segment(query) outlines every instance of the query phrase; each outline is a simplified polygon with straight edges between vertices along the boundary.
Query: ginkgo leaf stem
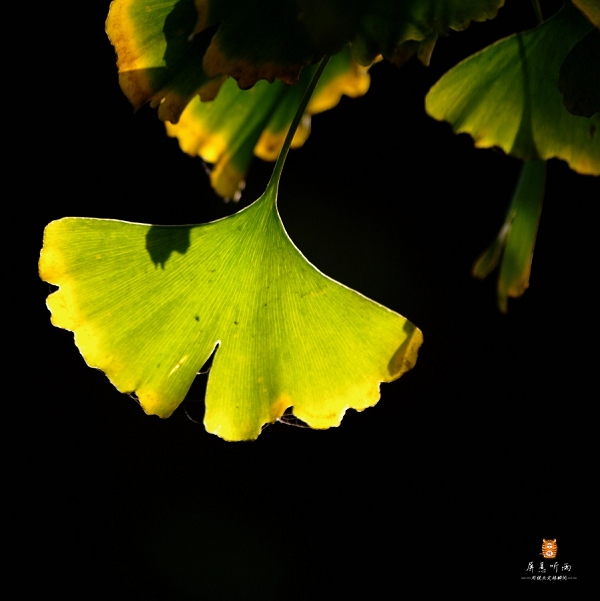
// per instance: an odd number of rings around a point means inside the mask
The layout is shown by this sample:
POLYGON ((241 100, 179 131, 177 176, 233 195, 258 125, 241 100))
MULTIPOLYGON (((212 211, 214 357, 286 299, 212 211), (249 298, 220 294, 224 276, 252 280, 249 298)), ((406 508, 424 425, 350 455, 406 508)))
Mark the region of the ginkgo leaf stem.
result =
MULTIPOLYGON (((277 160, 272 174, 267 187, 267 191, 276 192, 286 158, 296 131, 319 80, 329 60, 330 56, 325 56, 320 62, 304 94, 289 128, 280 153, 277 160)), ((273 194, 274 202, 277 194, 273 194)))

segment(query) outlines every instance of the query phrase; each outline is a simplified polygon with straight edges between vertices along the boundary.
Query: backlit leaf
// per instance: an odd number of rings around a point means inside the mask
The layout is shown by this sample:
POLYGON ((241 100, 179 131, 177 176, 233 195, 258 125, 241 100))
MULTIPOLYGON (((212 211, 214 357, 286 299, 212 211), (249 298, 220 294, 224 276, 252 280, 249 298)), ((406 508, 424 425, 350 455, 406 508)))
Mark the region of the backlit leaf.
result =
MULTIPOLYGON (((169 136, 177 137, 182 150, 193 156, 197 156, 214 165, 211 175, 211 183, 216 192, 226 198, 238 198, 250 163, 254 154, 266 160, 275 160, 279 154, 286 134, 300 101, 315 70, 315 66, 304 69, 297 86, 288 86, 277 81, 270 85, 265 81, 258 82, 252 89, 243 92, 231 78, 222 87, 216 99, 210 102, 201 102, 197 96, 186 108, 177 124, 165 123, 169 136)), ((366 93, 369 83, 369 76, 366 70, 352 60, 349 47, 331 58, 321 77, 292 143, 293 148, 302 145, 310 132, 310 115, 336 106, 342 94, 356 96, 366 93)))
POLYGON ((457 133, 463 132, 470 133, 478 147, 498 146, 508 153, 525 160, 549 159, 555 157, 564 159, 575 172, 600 175, 600 137, 595 134, 600 124, 598 114, 588 118, 571 114, 565 108, 558 88, 559 70, 567 54, 576 43, 591 30, 592 26, 571 4, 567 4, 559 13, 534 30, 513 35, 468 58, 445 74, 432 88, 426 98, 427 112, 436 119, 448 121, 457 133))
POLYGON ((202 69, 202 59, 208 42, 192 35, 197 18, 193 0, 113 0, 106 23, 106 31, 116 51, 120 86, 136 110, 149 101, 153 107, 159 107, 159 116, 162 120, 177 121, 181 112, 192 98, 201 92, 205 98, 213 98, 224 78, 211 78, 202 69))
POLYGON ((216 349, 207 385, 205 423, 207 430, 229 440, 256 439, 263 425, 277 420, 289 406, 297 417, 316 429, 337 426, 348 408, 363 410, 379 401, 379 383, 394 380, 414 365, 422 333, 402 316, 329 279, 309 263, 288 238, 276 208, 276 185, 272 185, 258 201, 231 217, 203 225, 164 227, 97 219, 67 218, 53 222, 46 227, 40 262, 40 277, 60 287, 47 299, 54 325, 74 332, 76 343, 89 366, 100 368, 120 391, 136 394, 145 412, 167 418, 184 398, 196 374, 216 349))

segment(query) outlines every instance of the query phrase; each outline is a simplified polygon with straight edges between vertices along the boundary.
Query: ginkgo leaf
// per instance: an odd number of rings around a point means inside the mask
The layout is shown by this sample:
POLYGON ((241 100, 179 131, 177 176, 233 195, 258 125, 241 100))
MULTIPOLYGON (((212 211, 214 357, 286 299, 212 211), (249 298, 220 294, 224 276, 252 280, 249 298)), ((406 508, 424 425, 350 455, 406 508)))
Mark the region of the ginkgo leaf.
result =
POLYGON ((478 147, 498 146, 508 153, 525 160, 549 159, 555 157, 563 159, 576 171, 585 174, 600 174, 600 137, 595 134, 600 124, 598 114, 588 118, 571 114, 565 109, 558 87, 559 71, 565 57, 573 46, 590 31, 592 25, 568 2, 559 13, 535 29, 524 33, 518 33, 500 41, 467 59, 446 73, 432 88, 426 98, 426 110, 433 118, 449 121, 455 131, 470 133, 478 147))
POLYGON ((431 40, 451 29, 463 29, 473 21, 493 18, 505 0, 376 0, 369 2, 362 0, 262 0, 249 3, 244 0, 196 0, 199 16, 196 33, 212 27, 218 27, 205 55, 203 66, 207 73, 214 75, 225 73, 235 78, 243 89, 249 88, 262 78, 272 82, 276 78, 287 83, 296 83, 302 68, 326 54, 334 54, 346 44, 352 43, 355 60, 367 67, 380 55, 391 59, 402 44, 410 40, 422 41, 431 40))
MULTIPOLYGON (((303 67, 318 61, 325 53, 319 50, 311 39, 302 18, 301 5, 295 0, 259 0, 252 2, 240 0, 195 0, 199 18, 194 32, 199 33, 216 26, 216 31, 204 55, 203 68, 211 75, 226 74, 236 79, 242 89, 248 89, 261 79, 273 82, 276 78, 288 84, 296 83, 303 67)), ((336 50, 340 49, 345 40, 336 50)))
MULTIPOLYGON (((464 30, 474 21, 482 21, 493 19, 504 4, 504 0, 376 0, 372 2, 360 2, 366 9, 360 20, 356 37, 352 40, 354 56, 359 63, 368 65, 380 54, 387 59, 401 63, 402 59, 398 60, 398 56, 403 54, 403 45, 408 43, 409 50, 415 49, 421 55, 421 60, 427 64, 434 43, 438 36, 445 35, 451 30, 464 30), (415 46, 414 42, 420 43, 415 46)), ((339 0, 340 4, 344 4, 343 0, 339 0)))
MULTIPOLYGON (((177 124, 166 123, 167 134, 178 138, 181 149, 192 156, 197 156, 214 165, 210 175, 213 188, 222 197, 238 199, 249 165, 254 154, 266 160, 275 160, 281 150, 285 137, 301 99, 315 71, 314 66, 303 71, 297 86, 288 86, 278 81, 270 84, 265 81, 258 82, 251 90, 242 91, 231 78, 222 87, 216 99, 210 102, 201 102, 198 96, 187 106, 177 124)), ((292 143, 293 148, 303 144, 310 132, 310 115, 332 108, 337 104, 343 94, 354 97, 365 93, 369 85, 368 71, 352 60, 350 50, 347 46, 343 51, 331 58, 321 77, 292 143)))
POLYGON ((372 3, 361 0, 210 0, 113 0, 107 22, 107 33, 116 50, 121 88, 136 108, 149 101, 158 108, 160 119, 176 122, 187 103, 198 93, 205 99, 214 99, 225 77, 232 76, 244 90, 263 79, 272 82, 276 79, 289 84, 297 83, 302 69, 319 61, 323 56, 336 54, 350 42, 355 60, 367 67, 381 55, 400 64, 409 54, 416 53, 426 63, 436 39, 451 29, 464 29, 471 22, 494 18, 505 0, 376 0, 372 3))
POLYGON ((473 266, 473 276, 483 279, 494 270, 502 258, 498 283, 498 304, 501 311, 507 313, 508 297, 519 298, 528 289, 534 248, 540 219, 544 194, 546 167, 546 161, 525 162, 505 221, 495 241, 479 258, 473 266))
POLYGON ((117 64, 121 88, 136 110, 149 101, 153 107, 159 107, 159 117, 163 120, 175 121, 192 98, 199 94, 208 99, 214 97, 224 77, 211 78, 202 69, 202 60, 206 49, 207 41, 199 37, 192 36, 197 17, 193 0, 114 0, 111 4, 105 28, 117 54, 117 64))
POLYGON ((331 280, 309 263, 288 238, 276 208, 276 185, 272 185, 258 201, 233 216, 204 225, 164 227, 97 219, 65 218, 47 225, 40 261, 40 277, 60 288, 47 298, 54 325, 74 332, 76 343, 88 364, 102 370, 121 392, 135 393, 146 413, 168 417, 183 400, 195 376, 216 348, 207 386, 205 423, 207 430, 229 440, 255 439, 265 423, 273 422, 290 406, 297 417, 316 429, 337 426, 348 408, 363 410, 379 401, 379 383, 396 379, 415 364, 422 333, 404 317, 331 280))

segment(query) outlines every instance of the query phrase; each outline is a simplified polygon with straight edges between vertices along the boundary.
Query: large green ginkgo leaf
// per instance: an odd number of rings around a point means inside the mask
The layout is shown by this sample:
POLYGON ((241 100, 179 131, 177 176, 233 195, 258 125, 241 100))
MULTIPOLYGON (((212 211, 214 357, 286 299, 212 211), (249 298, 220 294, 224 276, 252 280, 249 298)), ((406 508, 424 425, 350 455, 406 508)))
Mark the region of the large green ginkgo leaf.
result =
POLYGON ((600 127, 600 114, 589 117, 573 115, 564 107, 558 85, 560 68, 570 49, 592 29, 590 22, 568 2, 559 13, 535 29, 528 32, 515 34, 470 57, 446 73, 431 89, 426 99, 426 111, 436 119, 449 121, 457 133, 463 132, 470 133, 478 147, 498 146, 508 153, 525 160, 549 159, 555 157, 564 159, 574 171, 586 174, 600 175, 600 137, 596 133, 600 127))
POLYGON ((414 365, 422 333, 402 316, 329 279, 307 261, 288 238, 276 208, 276 185, 272 185, 258 201, 235 215, 209 224, 189 226, 152 226, 108 220, 66 218, 51 223, 46 228, 40 262, 40 277, 60 287, 47 299, 54 325, 73 331, 78 346, 88 365, 102 369, 119 391, 136 394, 145 412, 167 418, 184 398, 194 378, 216 348, 207 386, 205 423, 207 430, 229 440, 256 439, 265 423, 274 422, 290 406, 297 417, 316 429, 338 425, 347 408, 362 410, 379 401, 379 383, 394 380, 414 365))

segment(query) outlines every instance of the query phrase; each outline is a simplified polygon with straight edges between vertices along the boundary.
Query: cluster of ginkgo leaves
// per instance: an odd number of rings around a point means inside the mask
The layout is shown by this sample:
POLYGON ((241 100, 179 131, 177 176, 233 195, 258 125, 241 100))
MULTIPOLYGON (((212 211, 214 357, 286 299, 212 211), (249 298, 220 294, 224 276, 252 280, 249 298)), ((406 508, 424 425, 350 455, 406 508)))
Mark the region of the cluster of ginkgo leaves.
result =
MULTIPOLYGON (((264 424, 275 421, 288 409, 313 428, 337 426, 348 408, 361 410, 378 402, 380 383, 394 380, 414 365, 422 337, 420 330, 400 315, 327 278, 304 258, 287 236, 277 210, 278 181, 289 147, 302 144, 310 131, 310 115, 334 107, 342 95, 355 96, 368 92, 368 67, 382 57, 399 65, 414 55, 427 65, 438 36, 496 16, 504 0, 178 0, 113 0, 107 22, 107 33, 117 52, 120 85, 136 109, 150 102, 184 151, 212 163, 211 184, 222 197, 238 199, 253 155, 277 162, 267 190, 256 202, 229 218, 194 226, 153 226, 99 219, 65 218, 47 225, 40 261, 40 277, 60 287, 47 299, 54 325, 73 331, 77 345, 88 364, 103 370, 119 391, 136 395, 145 412, 167 418, 183 400, 198 371, 214 355, 206 388, 206 429, 228 440, 256 439, 264 424)), ((474 274, 483 278, 501 262, 498 293, 500 307, 506 311, 507 297, 518 296, 526 289, 543 197, 546 159, 558 157, 582 174, 600 175, 599 117, 600 0, 576 0, 531 31, 517 33, 485 49, 450 70, 427 94, 426 109, 432 117, 450 122, 456 132, 469 132, 478 147, 496 146, 524 161, 522 174, 500 235, 474 266, 474 274)))

